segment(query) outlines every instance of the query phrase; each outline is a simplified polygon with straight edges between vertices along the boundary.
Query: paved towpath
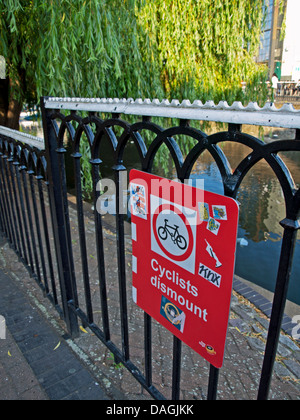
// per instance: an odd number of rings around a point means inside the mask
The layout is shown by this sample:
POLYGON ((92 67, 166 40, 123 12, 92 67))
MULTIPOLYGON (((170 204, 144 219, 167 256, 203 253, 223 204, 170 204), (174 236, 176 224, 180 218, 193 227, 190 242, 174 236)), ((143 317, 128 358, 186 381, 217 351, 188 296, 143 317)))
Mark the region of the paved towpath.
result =
MULTIPOLYGON (((63 335, 63 331, 53 327, 43 315, 40 309, 16 280, 3 266, 3 258, 0 267, 0 310, 2 325, 2 333, 0 341, 0 400, 84 400, 88 399, 97 400, 108 400, 113 397, 104 389, 90 370, 78 357, 67 344, 67 336, 63 335), (6 327, 3 334, 3 326, 4 322, 6 327)), ((16 264, 14 255, 9 250, 9 254, 16 264)), ((24 276, 29 275, 24 271, 24 276)))

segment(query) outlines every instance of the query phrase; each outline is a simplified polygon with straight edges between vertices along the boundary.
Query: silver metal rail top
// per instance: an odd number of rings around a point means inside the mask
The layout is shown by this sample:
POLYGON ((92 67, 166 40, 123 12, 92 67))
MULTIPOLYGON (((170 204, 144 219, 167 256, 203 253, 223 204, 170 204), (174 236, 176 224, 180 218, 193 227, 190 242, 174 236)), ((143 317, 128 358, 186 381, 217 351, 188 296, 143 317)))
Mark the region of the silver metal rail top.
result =
POLYGON ((45 149, 44 140, 44 139, 37 137, 15 130, 2 126, 0 126, 0 136, 1 134, 8 137, 13 138, 13 139, 37 148, 38 149, 43 150, 45 149))
POLYGON ((207 101, 204 105, 201 101, 197 100, 192 103, 188 100, 181 101, 175 100, 170 101, 154 99, 144 99, 93 98, 66 98, 50 97, 45 100, 45 107, 49 109, 73 110, 95 112, 112 113, 156 117, 162 117, 206 121, 211 121, 225 123, 287 128, 300 129, 300 110, 296 110, 292 104, 285 104, 279 109, 272 103, 268 102, 261 108, 257 103, 251 102, 245 107, 239 102, 234 102, 230 107, 226 101, 221 101, 217 105, 212 101, 207 101))

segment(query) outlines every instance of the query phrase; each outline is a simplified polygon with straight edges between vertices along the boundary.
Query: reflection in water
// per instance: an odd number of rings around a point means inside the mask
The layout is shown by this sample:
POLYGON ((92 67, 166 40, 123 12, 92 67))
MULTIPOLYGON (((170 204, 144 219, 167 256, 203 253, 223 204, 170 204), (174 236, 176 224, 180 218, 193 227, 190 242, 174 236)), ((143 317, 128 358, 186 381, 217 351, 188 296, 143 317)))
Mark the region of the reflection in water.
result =
MULTIPOLYGON (((271 291, 274 291, 283 234, 283 228, 278 223, 285 218, 285 203, 281 187, 273 171, 265 161, 259 161, 252 169, 244 179, 240 187, 237 199, 240 203, 240 213, 238 237, 246 238, 248 242, 248 247, 237 247, 236 264, 236 274, 271 291)), ((221 177, 218 169, 207 151, 205 152, 194 166, 192 176, 205 179, 205 189, 218 193, 223 193, 221 177)), ((288 299, 300 305, 300 287, 299 283, 300 273, 300 238, 298 233, 291 280, 288 295, 288 299)), ((233 169, 248 154, 250 149, 237 143, 223 143, 222 148, 233 169)), ((279 155, 284 161, 293 176, 296 183, 300 178, 300 154, 283 153, 279 155)))

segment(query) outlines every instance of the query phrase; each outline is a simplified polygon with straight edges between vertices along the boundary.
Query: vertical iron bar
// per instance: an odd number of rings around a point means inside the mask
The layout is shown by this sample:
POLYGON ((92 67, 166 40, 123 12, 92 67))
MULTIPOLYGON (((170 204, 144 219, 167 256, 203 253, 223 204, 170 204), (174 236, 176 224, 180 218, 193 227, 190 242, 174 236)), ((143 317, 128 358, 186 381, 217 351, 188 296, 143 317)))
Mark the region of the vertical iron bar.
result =
POLYGON ((4 177, 6 185, 6 197, 8 213, 8 218, 10 235, 9 239, 10 239, 11 246, 15 249, 16 249, 15 242, 16 244, 14 229, 13 230, 12 211, 12 207, 11 209, 12 201, 12 195, 10 183, 9 179, 9 175, 7 165, 8 156, 5 155, 3 156, 4 160, 4 167, 5 173, 4 177))
POLYGON ((292 264, 297 235, 297 231, 300 227, 299 222, 286 219, 280 223, 284 228, 284 232, 279 265, 276 285, 268 334, 263 365, 258 393, 258 400, 267 400, 270 388, 273 370, 278 344, 286 300, 292 264))
POLYGON ((39 195, 40 210, 41 212, 43 225, 43 229, 47 255, 50 278, 52 291, 52 295, 55 306, 56 305, 58 304, 56 288, 54 276, 54 271, 53 266, 52 255, 50 245, 49 234, 46 214, 42 182, 43 178, 43 176, 39 175, 35 178, 37 179, 39 195))
POLYGON ((124 200, 123 193, 124 182, 121 181, 122 174, 125 174, 126 178, 125 184, 127 184, 127 176, 125 171, 126 169, 122 164, 114 165, 116 186, 116 218, 117 240, 118 271, 119 286, 120 306, 121 327, 122 341, 122 347, 125 360, 129 360, 129 345, 128 322, 127 302, 126 283, 126 265, 125 261, 124 220, 122 209, 120 205, 120 199, 124 200), (122 191, 122 197, 119 196, 122 191))
POLYGON ((219 377, 219 369, 214 367, 213 365, 210 365, 210 369, 209 380, 208 389, 207 400, 216 400, 217 398, 218 381, 219 377))
POLYGON ((104 253, 103 238, 102 221, 101 216, 97 210, 97 201, 100 195, 98 188, 98 184, 100 180, 99 171, 99 166, 102 161, 96 158, 97 159, 91 159, 90 163, 92 164, 92 173, 94 196, 94 209, 96 242, 96 250, 97 254, 98 270, 100 293, 101 304, 102 314, 102 321, 105 340, 108 341, 110 340, 110 333, 109 320, 108 309, 107 294, 104 253))
POLYGON ((8 214, 9 210, 8 211, 8 206, 6 188, 6 182, 4 172, 4 161, 5 157, 1 152, 1 165, 0 172, 2 180, 2 191, 1 189, 2 195, 2 200, 1 204, 3 204, 3 208, 4 212, 3 216, 5 224, 4 223, 4 228, 7 239, 10 240, 10 234, 11 236, 10 230, 8 214))
POLYGON ((16 244, 16 250, 18 253, 21 258, 22 256, 22 252, 20 238, 18 226, 17 221, 18 210, 17 205, 17 198, 15 184, 15 179, 13 167, 13 157, 11 153, 11 157, 7 160, 9 167, 10 176, 12 189, 12 198, 11 207, 13 219, 14 228, 15 232, 16 244))
POLYGON ((41 107, 42 113, 46 155, 47 163, 47 177, 49 182, 50 202, 50 206, 52 214, 54 239, 55 243, 58 266, 60 284, 64 315, 66 324, 69 332, 72 337, 78 336, 79 332, 78 320, 76 315, 68 306, 68 301, 74 301, 74 294, 72 278, 72 268, 70 262, 70 254, 69 244, 67 236, 66 221, 64 211, 65 211, 61 188, 61 178, 57 153, 56 151, 57 145, 56 134, 52 124, 50 111, 45 108, 44 98, 41 98, 41 107))
POLYGON ((180 390, 181 368, 181 362, 182 344, 181 340, 174 336, 173 339, 173 365, 172 386, 172 400, 176 400, 176 401, 180 399, 180 390))
POLYGON ((48 294, 49 292, 49 288, 48 284, 46 267, 45 262, 44 252, 42 239, 41 234, 39 218, 36 200, 34 184, 33 178, 34 172, 30 170, 29 172, 28 170, 30 184, 32 200, 34 214, 36 231, 37 236, 40 255, 40 258, 42 269, 43 274, 44 282, 45 293, 48 294))
POLYGON ((70 277, 72 292, 72 300, 77 309, 78 306, 78 296, 77 291, 75 271, 73 253, 71 235, 69 212, 68 198, 67 185, 66 171, 65 166, 65 156, 66 150, 63 146, 62 148, 56 148, 57 157, 58 161, 59 171, 61 182, 61 189, 63 206, 64 222, 65 229, 66 233, 66 237, 68 254, 69 261, 70 277))
POLYGON ((30 237, 28 229, 28 226, 26 216, 25 206, 24 201, 24 197, 21 182, 21 176, 20 174, 22 170, 25 170, 25 167, 21 166, 19 166, 17 171, 16 172, 17 182, 19 194, 20 204, 23 223, 27 248, 28 258, 26 257, 28 268, 29 268, 31 273, 33 273, 33 264, 31 248, 29 237, 30 237))
MULTIPOLYGON (((48 226, 49 230, 49 234, 52 240, 53 240, 54 252, 54 256, 52 252, 52 254, 55 258, 55 265, 53 265, 53 269, 55 266, 57 269, 57 275, 55 276, 54 285, 55 295, 56 293, 57 299, 58 304, 59 306, 59 301, 61 301, 62 311, 64 316, 64 307, 63 296, 61 288, 61 286, 59 260, 60 260, 56 246, 55 236, 54 234, 55 230, 54 225, 55 227, 55 220, 53 212, 51 208, 52 205, 51 202, 50 184, 48 180, 48 171, 46 171, 45 177, 46 181, 45 184, 47 191, 47 199, 49 204, 50 212, 50 218, 48 226), (58 294, 57 280, 59 281, 58 282, 60 294, 59 296, 58 294)), ((79 334, 79 329, 78 332, 79 334)))
MULTIPOLYGON (((1 175, 0 176, 0 227, 2 232, 5 233, 5 218, 3 204, 4 201, 2 197, 3 197, 3 186, 2 182, 1 175)), ((2 154, 0 151, 0 169, 2 166, 2 154)), ((0 170, 0 174, 1 174, 1 168, 0 170)))
POLYGON ((27 212, 27 215, 32 246, 35 263, 35 267, 32 261, 32 272, 36 274, 37 276, 38 282, 41 283, 41 280, 39 264, 36 245, 35 236, 33 228, 33 222, 31 212, 31 208, 29 199, 28 188, 25 170, 25 168, 23 165, 22 170, 22 176, 24 193, 27 212))
POLYGON ((81 252, 81 260, 83 275, 83 277, 87 315, 89 323, 93 323, 93 312, 91 295, 89 279, 89 272, 87 256, 87 252, 85 232, 84 214, 83 210, 82 195, 81 174, 81 170, 80 159, 83 156, 79 153, 73 153, 72 156, 74 159, 74 167, 75 181, 76 195, 77 215, 79 235, 80 248, 81 252))
MULTIPOLYGON (((21 253, 23 260, 24 261, 27 266, 28 264, 27 254, 24 236, 23 226, 22 224, 20 208, 19 201, 16 197, 16 203, 17 215, 19 226, 21 240, 23 251, 21 253)), ((19 164, 19 162, 17 161, 15 161, 13 164, 15 168, 15 175, 17 182, 17 186, 18 184, 19 164)), ((17 198, 17 193, 15 190, 15 195, 17 198)))
POLYGON ((145 361, 145 374, 146 384, 149 388, 152 384, 152 324, 151 317, 146 313, 144 313, 144 339, 145 361))

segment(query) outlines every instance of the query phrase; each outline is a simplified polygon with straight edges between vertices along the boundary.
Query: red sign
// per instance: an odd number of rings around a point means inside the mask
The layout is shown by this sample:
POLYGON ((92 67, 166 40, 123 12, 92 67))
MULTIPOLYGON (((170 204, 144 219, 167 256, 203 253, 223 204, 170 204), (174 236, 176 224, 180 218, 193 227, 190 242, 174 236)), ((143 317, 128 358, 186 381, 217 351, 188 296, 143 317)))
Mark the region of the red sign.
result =
POLYGON ((222 367, 229 316, 234 268, 239 208, 237 202, 233 199, 184 184, 162 178, 132 169, 130 176, 131 209, 132 223, 132 246, 133 298, 137 305, 217 368, 222 367))

